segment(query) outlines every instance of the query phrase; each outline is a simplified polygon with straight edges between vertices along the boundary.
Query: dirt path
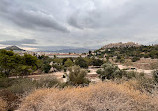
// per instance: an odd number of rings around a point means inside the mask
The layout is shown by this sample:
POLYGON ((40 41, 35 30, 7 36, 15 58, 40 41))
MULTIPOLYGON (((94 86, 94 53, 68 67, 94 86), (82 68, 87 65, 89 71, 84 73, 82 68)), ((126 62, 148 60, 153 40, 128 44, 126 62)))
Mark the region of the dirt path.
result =
MULTIPOLYGON (((43 77, 47 77, 48 76, 49 77, 50 76, 54 77, 58 79, 61 79, 64 73, 65 72, 53 72, 55 73, 42 74, 36 75, 32 75, 24 76, 24 79, 26 77, 27 78, 31 78, 35 80, 37 80, 43 77)), ((19 78, 16 76, 12 76, 14 77, 9 77, 12 78, 19 78)))
POLYGON ((126 71, 135 71, 139 73, 145 73, 147 76, 151 77, 152 75, 153 70, 149 70, 139 69, 132 66, 125 66, 120 64, 117 66, 121 69, 129 69, 126 71), (130 69, 132 68, 136 68, 134 70, 130 69))
MULTIPOLYGON (((63 77, 64 73, 63 71, 61 72, 56 72, 45 74, 34 75, 24 76, 24 78, 31 78, 33 80, 38 80, 45 77, 54 77, 63 82, 64 81, 63 77)), ((96 82, 94 81, 98 81, 101 79, 98 78, 98 74, 95 72, 99 69, 97 68, 90 68, 87 70, 91 70, 90 71, 87 75, 87 76, 90 80, 96 82)), ((12 76, 14 77, 9 77, 12 78, 19 78, 16 76, 12 76)))

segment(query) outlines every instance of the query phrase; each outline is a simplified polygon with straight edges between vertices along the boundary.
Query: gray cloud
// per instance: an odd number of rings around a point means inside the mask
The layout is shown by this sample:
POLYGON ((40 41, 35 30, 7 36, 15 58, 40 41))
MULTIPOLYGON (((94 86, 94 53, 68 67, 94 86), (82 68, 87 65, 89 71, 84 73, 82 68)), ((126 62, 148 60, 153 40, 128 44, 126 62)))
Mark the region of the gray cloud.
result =
MULTIPOLYGON (((146 8, 146 2, 145 0, 145 4, 142 5, 143 1, 138 2, 134 0, 134 1, 127 0, 123 0, 123 1, 119 3, 115 0, 111 0, 114 2, 117 2, 115 3, 119 5, 117 6, 110 6, 111 4, 108 5, 108 2, 104 2, 103 0, 99 2, 98 0, 90 0, 89 3, 90 6, 85 8, 84 6, 76 10, 72 13, 68 19, 68 23, 73 26, 77 28, 81 28, 79 27, 86 28, 92 28, 90 29, 103 28, 116 27, 128 26, 136 17, 136 19, 143 13, 146 8)), ((87 6, 86 4, 85 2, 85 6, 87 6)))
POLYGON ((72 16, 68 19, 68 23, 72 26, 80 29, 84 29, 76 22, 78 22, 76 18, 76 16, 72 16))
POLYGON ((34 28, 38 29, 39 28, 48 28, 56 30, 63 32, 69 32, 67 28, 63 25, 58 22, 53 16, 53 15, 48 14, 39 10, 27 9, 22 8, 17 5, 19 4, 14 4, 15 1, 5 0, 1 0, 0 3, 0 8, 1 6, 0 10, 2 15, 16 24, 24 28, 29 28, 27 29, 32 28, 30 29, 34 28))
POLYGON ((38 41, 38 45, 45 46, 62 46, 87 47, 94 47, 104 45, 111 42, 126 42, 131 41, 138 42, 142 44, 147 44, 158 40, 158 16, 157 12, 158 8, 157 6, 158 2, 157 0, 99 0, 41 0, 39 3, 39 0, 0 0, 0 28, 3 30, 0 30, 0 39, 4 41, 8 40, 12 40, 12 38, 16 40, 20 40, 28 37, 34 39, 38 41), (68 29, 70 30, 70 33, 62 33, 65 32, 69 32, 68 29))
POLYGON ((0 44, 5 45, 17 45, 30 44, 37 44, 35 39, 24 39, 20 40, 12 40, 4 41, 0 41, 0 44))

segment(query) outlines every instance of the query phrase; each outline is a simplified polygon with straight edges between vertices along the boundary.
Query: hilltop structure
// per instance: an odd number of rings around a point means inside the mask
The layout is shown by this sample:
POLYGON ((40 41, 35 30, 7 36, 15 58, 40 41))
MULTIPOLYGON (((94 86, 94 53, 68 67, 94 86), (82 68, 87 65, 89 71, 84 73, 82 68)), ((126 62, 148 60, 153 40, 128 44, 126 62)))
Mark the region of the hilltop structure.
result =
POLYGON ((118 43, 111 43, 102 47, 102 49, 116 48, 120 48, 131 47, 138 47, 142 46, 137 43, 131 42, 124 43, 120 42, 118 43))

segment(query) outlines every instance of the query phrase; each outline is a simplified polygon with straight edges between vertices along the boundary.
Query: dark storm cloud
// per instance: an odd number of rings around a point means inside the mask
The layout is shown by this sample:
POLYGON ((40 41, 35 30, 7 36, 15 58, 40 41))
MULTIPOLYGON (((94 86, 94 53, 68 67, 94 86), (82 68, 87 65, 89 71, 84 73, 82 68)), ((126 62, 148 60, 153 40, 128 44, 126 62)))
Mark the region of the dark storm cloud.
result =
POLYGON ((5 45, 17 45, 30 44, 37 44, 35 39, 24 39, 20 40, 12 40, 4 41, 0 41, 0 44, 5 45))
POLYGON ((39 10, 28 9, 20 8, 18 4, 14 3, 14 0, 13 1, 9 0, 0 0, 0 12, 1 16, 2 16, 13 22, 18 25, 24 28, 28 28, 29 30, 29 28, 34 29, 34 28, 38 29, 43 28, 48 28, 56 30, 63 32, 69 32, 67 28, 61 24, 56 20, 55 19, 53 16, 54 15, 51 15, 39 10))

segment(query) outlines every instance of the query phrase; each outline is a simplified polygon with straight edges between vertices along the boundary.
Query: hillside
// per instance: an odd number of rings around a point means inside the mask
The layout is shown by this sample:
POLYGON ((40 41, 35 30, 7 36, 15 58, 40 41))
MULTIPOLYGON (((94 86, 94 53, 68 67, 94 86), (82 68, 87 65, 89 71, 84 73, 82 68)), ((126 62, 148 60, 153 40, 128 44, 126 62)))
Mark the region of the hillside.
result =
POLYGON ((158 45, 147 46, 143 45, 136 44, 132 42, 127 42, 129 43, 115 43, 106 45, 100 49, 95 51, 94 52, 96 56, 101 58, 106 57, 110 57, 114 59, 115 59, 116 62, 125 62, 125 59, 129 59, 133 62, 135 62, 139 60, 141 59, 139 58, 145 58, 158 59, 158 45))
POLYGON ((3 49, 9 50, 18 51, 26 51, 16 46, 10 46, 3 49))

